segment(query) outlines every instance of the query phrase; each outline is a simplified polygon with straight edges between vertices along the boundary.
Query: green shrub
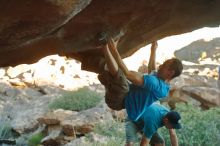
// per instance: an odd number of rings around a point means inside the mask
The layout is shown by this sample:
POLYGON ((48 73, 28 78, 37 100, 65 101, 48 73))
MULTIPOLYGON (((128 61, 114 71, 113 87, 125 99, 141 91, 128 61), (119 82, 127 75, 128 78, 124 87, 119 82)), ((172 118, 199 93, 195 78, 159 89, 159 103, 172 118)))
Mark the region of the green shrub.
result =
POLYGON ((23 135, 22 135, 16 139, 16 146, 28 146, 28 143, 29 135, 25 135, 27 134, 23 135))
POLYGON ((50 104, 49 107, 51 109, 59 109, 59 108, 67 110, 79 111, 88 109, 96 106, 101 100, 101 95, 94 91, 93 91, 86 87, 82 87, 84 88, 81 88, 76 91, 72 91, 65 93, 60 97, 50 104))
MULTIPOLYGON (((178 105, 176 110, 180 112, 182 117, 181 122, 183 126, 181 130, 176 130, 177 132, 179 143, 180 146, 219 146, 220 144, 220 108, 213 108, 209 110, 203 111, 199 108, 194 107, 191 105, 178 105)), ((169 131, 162 127, 161 132, 162 134, 165 139, 167 144, 165 145, 170 145, 170 141, 168 132, 169 131)))
POLYGON ((11 125, 9 124, 10 123, 5 120, 0 120, 0 139, 8 139, 12 137, 13 135, 11 125))
POLYGON ((119 146, 124 145, 125 141, 125 133, 124 124, 123 122, 115 121, 111 121, 104 123, 100 123, 96 125, 94 129, 94 133, 108 137, 109 140, 108 140, 106 144, 97 143, 93 143, 93 145, 91 146, 119 146))
POLYGON ((114 121, 111 121, 104 123, 97 124, 94 129, 94 131, 95 133, 109 137, 118 137, 125 138, 124 123, 116 121, 112 120, 114 121))
MULTIPOLYGON (((191 105, 186 105, 181 104, 177 105, 177 111, 179 111, 180 112, 182 117, 181 122, 183 127, 179 130, 176 130, 180 146, 220 146, 220 107, 216 108, 213 108, 209 110, 202 110, 191 105)), ((100 135, 106 136, 110 139, 106 142, 108 143, 104 146, 119 146, 124 145, 125 141, 125 134, 124 123, 113 121, 114 122, 109 121, 109 122, 96 125, 94 132, 100 135)), ((165 140, 167 146, 171 145, 168 130, 164 127, 165 128, 160 128, 159 132, 161 133, 165 140)), ((96 143, 92 145, 95 146, 102 146, 105 144, 96 143)), ((136 143, 135 146, 139 145, 140 144, 136 143)))
POLYGON ((36 146, 40 145, 41 141, 43 138, 44 137, 42 133, 38 133, 30 137, 29 141, 28 139, 29 146, 36 146))

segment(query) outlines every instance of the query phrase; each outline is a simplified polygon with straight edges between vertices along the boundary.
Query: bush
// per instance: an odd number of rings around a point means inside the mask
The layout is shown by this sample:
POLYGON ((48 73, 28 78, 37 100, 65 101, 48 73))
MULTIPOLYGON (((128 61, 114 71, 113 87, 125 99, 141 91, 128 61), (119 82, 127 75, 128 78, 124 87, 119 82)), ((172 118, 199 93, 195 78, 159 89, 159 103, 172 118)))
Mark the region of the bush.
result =
MULTIPOLYGON (((194 107, 191 105, 178 105, 176 110, 180 112, 182 117, 181 121, 182 125, 182 129, 178 130, 176 130, 177 132, 179 143, 180 146, 219 146, 220 144, 220 108, 213 108, 209 110, 203 111, 199 108, 194 107)), ((166 145, 170 145, 170 141, 168 132, 169 131, 162 127, 161 132, 166 141, 166 145)))
POLYGON ((10 123, 5 120, 0 120, 0 139, 8 139, 12 137, 13 137, 12 128, 11 130, 11 125, 9 124, 10 123))
POLYGON ((116 121, 112 120, 114 121, 110 121, 106 123, 101 123, 96 125, 94 129, 94 131, 95 133, 109 137, 118 137, 125 138, 124 123, 116 121))
POLYGON ((29 142, 28 140, 29 146, 38 146, 41 142, 41 141, 43 138, 44 137, 42 133, 37 133, 39 134, 36 134, 30 137, 29 142))
MULTIPOLYGON (((181 104, 177 105, 177 111, 180 112, 180 113, 182 117, 181 121, 182 125, 182 129, 178 130, 176 130, 180 146, 220 146, 220 107, 209 109, 211 110, 206 110, 204 111, 199 108, 195 107, 191 105, 186 105, 181 104)), ((101 135, 109 137, 109 140, 105 146, 119 146, 124 145, 125 141, 125 134, 124 123, 116 122, 118 121, 110 122, 99 124, 95 127, 94 132, 100 135, 101 135)), ((164 127, 165 128, 160 128, 159 132, 161 133, 165 140, 167 146, 171 145, 168 130, 164 127)), ((103 146, 104 144, 95 143, 94 146, 103 146)), ((139 144, 137 143, 134 145, 136 146, 139 144)))
POLYGON ((28 143, 29 135, 22 135, 16 139, 16 146, 28 146, 28 143))
POLYGON ((108 137, 109 140, 108 140, 106 144, 100 143, 93 143, 93 145, 91 146, 117 146, 124 145, 125 141, 125 134, 124 123, 117 121, 110 121, 106 123, 100 123, 96 125, 94 129, 94 133, 108 137))
POLYGON ((50 104, 49 107, 51 109, 61 109, 77 111, 85 110, 96 106, 101 100, 101 95, 94 91, 93 91, 86 87, 82 87, 84 88, 81 88, 76 91, 72 91, 65 93, 60 97, 50 104))

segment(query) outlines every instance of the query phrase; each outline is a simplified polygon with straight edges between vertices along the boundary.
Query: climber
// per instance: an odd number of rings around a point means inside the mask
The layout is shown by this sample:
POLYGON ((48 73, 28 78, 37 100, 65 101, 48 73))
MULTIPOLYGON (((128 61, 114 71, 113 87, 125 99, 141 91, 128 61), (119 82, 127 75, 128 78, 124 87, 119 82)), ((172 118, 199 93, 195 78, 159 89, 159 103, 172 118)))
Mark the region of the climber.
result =
POLYGON ((124 146, 133 146, 134 142, 138 142, 138 134, 141 134, 142 136, 140 143, 141 146, 146 146, 149 144, 152 146, 165 146, 165 143, 163 137, 156 130, 164 126, 168 129, 170 137, 171 146, 178 146, 178 139, 176 134, 175 129, 180 129, 181 127, 181 123, 180 125, 179 121, 181 117, 178 112, 172 111, 170 111, 165 107, 156 103, 154 103, 152 104, 146 108, 146 110, 136 122, 132 121, 127 118, 125 121, 126 139, 126 145, 124 146))
POLYGON ((220 90, 220 65, 218 68, 218 78, 217 82, 219 90, 220 90))
MULTIPOLYGON (((109 107, 115 110, 120 110, 124 108, 126 109, 128 116, 130 120, 135 121, 143 114, 147 107, 154 102, 163 98, 167 96, 170 88, 169 83, 170 80, 180 75, 182 71, 183 67, 181 61, 175 58, 170 59, 166 61, 161 65, 160 65, 157 73, 155 72, 149 75, 145 74, 137 73, 139 72, 129 71, 121 58, 117 50, 116 44, 111 37, 105 37, 106 43, 102 46, 104 46, 102 50, 105 57, 106 63, 102 72, 98 76, 98 78, 103 85, 104 85, 106 89, 105 100, 109 107)), ((157 46, 155 41, 152 45, 151 50, 155 51, 157 46)), ((150 56, 155 56, 154 54, 150 56)))

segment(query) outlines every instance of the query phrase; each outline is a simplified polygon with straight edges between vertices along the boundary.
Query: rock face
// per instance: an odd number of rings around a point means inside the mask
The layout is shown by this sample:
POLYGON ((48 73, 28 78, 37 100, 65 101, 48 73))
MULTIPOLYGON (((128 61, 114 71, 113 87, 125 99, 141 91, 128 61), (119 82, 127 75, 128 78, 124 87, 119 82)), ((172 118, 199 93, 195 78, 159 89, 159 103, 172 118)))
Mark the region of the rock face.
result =
POLYGON ((175 109, 175 104, 179 102, 190 103, 191 103, 196 106, 199 106, 204 109, 208 109, 212 107, 216 107, 220 106, 220 91, 217 86, 218 82, 218 81, 212 78, 205 76, 191 75, 187 75, 184 73, 179 76, 180 77, 175 78, 170 82, 171 86, 171 90, 168 98, 164 100, 164 101, 168 102, 169 106, 173 109, 175 109))
POLYGON ((141 47, 148 44, 154 40, 160 39, 167 36, 188 32, 206 26, 214 27, 220 25, 220 14, 219 12, 220 0, 194 0, 188 1, 176 0, 172 0, 168 2, 163 0, 142 0, 138 1, 125 0, 121 1, 111 0, 67 0, 63 1, 59 0, 46 0, 36 1, 32 0, 26 1, 14 1, 0 0, 0 7, 0 67, 13 66, 24 63, 33 63, 43 57, 53 54, 65 55, 79 60, 87 67, 93 66, 83 61, 89 56, 100 58, 102 55, 97 47, 100 46, 96 35, 100 32, 105 31, 116 39, 120 39, 118 45, 119 51, 123 57, 129 56, 141 47))

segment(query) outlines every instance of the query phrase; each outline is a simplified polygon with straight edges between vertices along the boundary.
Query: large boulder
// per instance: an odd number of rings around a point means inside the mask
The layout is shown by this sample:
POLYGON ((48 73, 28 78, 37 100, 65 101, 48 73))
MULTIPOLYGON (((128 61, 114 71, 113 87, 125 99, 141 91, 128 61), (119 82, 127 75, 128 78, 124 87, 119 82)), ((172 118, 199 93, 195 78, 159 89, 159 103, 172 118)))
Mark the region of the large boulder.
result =
POLYGON ((211 107, 220 106, 220 90, 216 89, 218 88, 202 87, 183 87, 182 90, 184 93, 190 96, 195 99, 201 103, 201 107, 205 108, 207 109, 211 107))
POLYGON ((94 64, 88 64, 86 60, 88 56, 100 58, 102 55, 98 48, 99 44, 97 34, 103 31, 105 31, 115 39, 119 39, 118 47, 120 54, 124 57, 129 56, 140 48, 155 40, 163 38, 167 36, 179 34, 187 32, 203 27, 208 26, 212 27, 219 26, 220 22, 220 14, 219 12, 220 0, 192 0, 188 1, 178 0, 172 0, 168 2, 163 0, 144 0, 138 1, 124 0, 120 1, 112 0, 67 0, 63 1, 53 0, 45 0, 37 1, 33 0, 23 1, 16 1, 0 0, 0 7, 0 66, 13 66, 24 63, 31 63, 35 62, 41 58, 53 54, 58 54, 68 56, 77 59, 82 62, 86 69, 90 68, 94 64))

